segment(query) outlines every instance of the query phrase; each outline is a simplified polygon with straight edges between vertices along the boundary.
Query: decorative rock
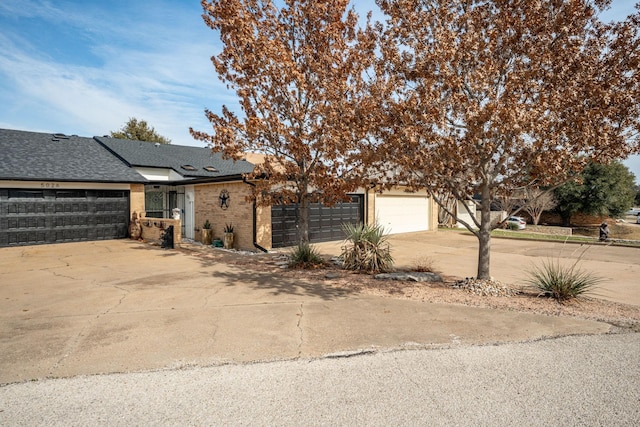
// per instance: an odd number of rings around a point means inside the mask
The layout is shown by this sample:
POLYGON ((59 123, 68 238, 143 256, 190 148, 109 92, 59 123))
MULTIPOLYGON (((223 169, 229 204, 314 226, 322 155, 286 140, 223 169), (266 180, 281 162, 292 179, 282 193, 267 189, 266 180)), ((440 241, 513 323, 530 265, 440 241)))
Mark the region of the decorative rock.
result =
POLYGON ((336 279, 341 277, 341 274, 336 272, 327 272, 324 277, 327 279, 336 279))
POLYGON ((461 289, 474 294, 482 296, 491 296, 510 297, 522 293, 519 290, 507 287, 498 281, 492 280, 482 280, 474 278, 465 278, 467 279, 457 281, 451 286, 455 289, 461 289))
POLYGON ((425 272, 399 272, 397 273, 384 273, 378 274, 374 276, 375 279, 384 280, 414 281, 415 282, 442 282, 443 280, 441 276, 435 273, 425 272))
POLYGON ((344 264, 344 260, 340 257, 332 257, 331 260, 332 263, 337 266, 342 267, 344 264))

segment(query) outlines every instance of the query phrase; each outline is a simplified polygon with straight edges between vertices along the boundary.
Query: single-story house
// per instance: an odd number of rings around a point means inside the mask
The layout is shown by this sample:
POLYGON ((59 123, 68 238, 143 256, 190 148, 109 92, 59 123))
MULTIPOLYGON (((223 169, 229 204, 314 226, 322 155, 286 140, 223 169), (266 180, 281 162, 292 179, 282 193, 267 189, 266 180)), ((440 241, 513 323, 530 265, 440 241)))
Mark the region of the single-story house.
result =
POLYGON ((144 185, 148 180, 116 158, 107 150, 91 138, 0 129, 0 247, 6 246, 122 238, 127 236, 131 210, 142 209, 144 205, 144 185))
MULTIPOLYGON (((207 219, 212 225, 214 237, 221 237, 226 224, 233 224, 235 233, 235 248, 248 250, 267 249, 295 244, 297 236, 295 207, 290 205, 261 207, 250 200, 253 183, 244 178, 256 165, 246 160, 235 161, 224 159, 207 148, 124 140, 107 137, 83 137, 0 129, 0 247, 7 246, 127 237, 127 229, 132 213, 143 214, 148 218, 171 218, 176 211, 180 213, 183 238, 199 240, 202 227, 207 219)), ((341 225, 346 222, 379 223, 392 233, 437 229, 437 208, 426 194, 407 193, 401 190, 377 192, 372 189, 363 189, 350 195, 350 200, 330 207, 313 204, 310 213, 310 241, 315 242, 343 239, 341 225)))

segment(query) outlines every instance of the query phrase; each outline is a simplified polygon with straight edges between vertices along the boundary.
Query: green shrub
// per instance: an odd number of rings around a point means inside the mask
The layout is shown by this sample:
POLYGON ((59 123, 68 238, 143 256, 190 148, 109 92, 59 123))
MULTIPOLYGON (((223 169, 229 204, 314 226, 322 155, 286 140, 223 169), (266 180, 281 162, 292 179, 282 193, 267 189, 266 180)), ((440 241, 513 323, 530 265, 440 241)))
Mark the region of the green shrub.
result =
POLYGON ((311 246, 308 242, 301 243, 291 252, 290 257, 289 266, 296 268, 314 268, 325 264, 324 260, 317 251, 315 247, 311 246))
POLYGON ((539 296, 545 296, 553 298, 560 302, 572 299, 584 294, 591 292, 604 279, 590 272, 583 270, 579 267, 580 257, 572 264, 568 266, 561 265, 558 259, 551 259, 534 268, 527 272, 528 275, 527 284, 540 292, 539 296))
POLYGON ((519 230, 518 225, 514 223, 507 223, 507 229, 512 230, 519 230))
POLYGON ((367 225, 361 224, 355 225, 347 223, 342 226, 346 236, 346 242, 342 249, 343 266, 345 269, 372 273, 387 272, 393 270, 393 260, 390 252, 390 248, 387 241, 388 237, 383 227, 379 225, 367 225))

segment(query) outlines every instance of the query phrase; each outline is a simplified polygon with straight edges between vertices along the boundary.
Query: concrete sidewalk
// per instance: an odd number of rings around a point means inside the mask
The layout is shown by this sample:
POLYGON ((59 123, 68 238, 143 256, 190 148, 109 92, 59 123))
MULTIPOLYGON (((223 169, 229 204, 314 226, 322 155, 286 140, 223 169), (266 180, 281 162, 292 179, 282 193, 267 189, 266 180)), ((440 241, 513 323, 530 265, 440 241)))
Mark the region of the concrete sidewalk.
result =
MULTIPOLYGON (((84 374, 122 372, 191 365, 203 365, 264 360, 320 357, 328 354, 374 350, 380 348, 429 347, 531 340, 544 337, 608 332, 611 326, 597 322, 453 305, 444 305, 366 296, 335 289, 322 282, 294 281, 273 274, 249 271, 239 266, 195 256, 183 251, 167 250, 128 240, 63 244, 0 249, 0 384, 47 377, 63 377, 84 374)), ((461 247, 470 246, 463 238, 461 247)))
POLYGON ((640 352, 640 333, 576 336, 531 342, 486 346, 457 346, 453 348, 404 351, 384 351, 358 357, 299 360, 90 376, 19 383, 0 387, 0 425, 7 426, 288 426, 484 426, 570 427, 579 426, 640 426, 640 352))

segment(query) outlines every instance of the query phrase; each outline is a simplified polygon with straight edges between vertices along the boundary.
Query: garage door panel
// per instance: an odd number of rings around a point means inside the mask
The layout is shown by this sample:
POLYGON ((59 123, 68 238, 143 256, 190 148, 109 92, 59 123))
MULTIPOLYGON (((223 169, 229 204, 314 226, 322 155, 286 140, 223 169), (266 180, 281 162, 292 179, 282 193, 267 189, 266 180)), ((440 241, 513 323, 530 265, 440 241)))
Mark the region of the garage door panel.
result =
POLYGON ((0 223, 0 246, 27 245, 34 244, 98 240, 121 238, 127 237, 129 215, 129 191, 77 190, 14 190, 0 189, 0 210, 3 214, 0 223))
MULTIPOLYGON (((355 224, 363 221, 363 197, 355 194, 350 202, 339 203, 331 207, 325 206, 315 203, 310 206, 309 217, 309 238, 312 243, 317 242, 337 240, 343 239, 342 224, 347 223, 355 224)), ((298 241, 297 224, 297 209, 295 205, 280 205, 272 207, 272 247, 280 247, 296 245, 298 241)))
POLYGON ((377 196, 375 205, 377 222, 384 227, 387 232, 392 234, 420 231, 425 231, 429 229, 429 199, 425 196, 377 196))

